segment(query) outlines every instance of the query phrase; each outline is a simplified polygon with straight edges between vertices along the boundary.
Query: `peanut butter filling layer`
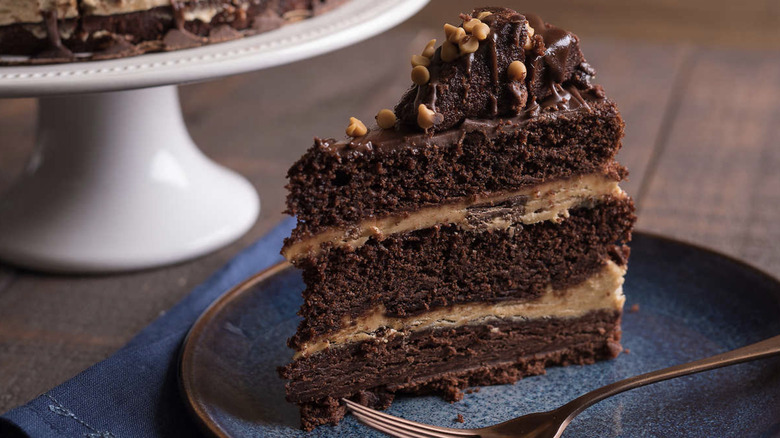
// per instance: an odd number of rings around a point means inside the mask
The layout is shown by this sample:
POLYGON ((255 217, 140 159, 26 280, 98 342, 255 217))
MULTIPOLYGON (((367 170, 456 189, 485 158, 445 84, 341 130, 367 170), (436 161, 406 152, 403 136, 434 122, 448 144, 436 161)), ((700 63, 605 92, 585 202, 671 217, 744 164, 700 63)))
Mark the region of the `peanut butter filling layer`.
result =
POLYGON ((518 319, 525 320, 541 318, 553 318, 562 319, 579 317, 596 310, 621 310, 625 300, 622 289, 626 268, 607 260, 605 267, 580 284, 561 290, 550 288, 538 299, 531 301, 511 301, 492 304, 481 303, 461 304, 435 310, 410 317, 396 317, 386 316, 383 308, 379 307, 369 314, 355 319, 344 329, 322 337, 304 345, 295 355, 294 359, 309 356, 328 348, 334 348, 350 343, 408 334, 415 331, 437 328, 448 328, 471 324, 489 324, 491 320, 504 319, 518 319), (376 333, 380 329, 384 329, 381 336, 376 333))
POLYGON ((324 244, 329 243, 339 246, 360 247, 371 237, 378 237, 428 228, 441 224, 456 224, 467 230, 482 229, 496 229, 505 230, 521 225, 528 225, 545 221, 559 222, 568 217, 571 209, 598 204, 605 197, 627 197, 616 181, 600 173, 584 175, 568 179, 539 184, 522 190, 472 197, 453 203, 424 208, 415 212, 396 215, 388 217, 367 219, 351 227, 330 229, 303 240, 292 242, 283 248, 282 253, 290 261, 309 255, 316 255, 324 244))
POLYGON ((0 26, 21 23, 43 23, 44 19, 41 11, 56 11, 58 19, 62 20, 78 17, 78 7, 77 0, 0 0, 0 26))
POLYGON ((171 0, 118 0, 81 0, 82 6, 85 12, 90 15, 112 15, 149 10, 158 7, 169 6, 173 5, 171 0))
MULTIPOLYGON (((36 24, 43 23, 44 19, 41 11, 56 11, 59 20, 75 18, 81 14, 85 15, 104 16, 117 15, 145 11, 160 7, 171 7, 171 0, 82 0, 78 2, 74 0, 1 0, 0 5, 0 26, 20 23, 25 24, 36 24)), ((187 21, 199 20, 206 23, 210 22, 213 17, 221 11, 234 9, 238 11, 238 7, 210 4, 185 3, 182 17, 187 21)))

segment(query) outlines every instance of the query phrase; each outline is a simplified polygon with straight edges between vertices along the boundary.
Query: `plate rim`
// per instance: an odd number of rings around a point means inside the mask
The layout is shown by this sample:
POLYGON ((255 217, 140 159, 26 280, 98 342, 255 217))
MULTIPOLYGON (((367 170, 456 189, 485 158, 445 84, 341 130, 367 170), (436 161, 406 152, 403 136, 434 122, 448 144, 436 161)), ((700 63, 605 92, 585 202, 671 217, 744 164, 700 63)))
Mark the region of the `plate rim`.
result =
MULTIPOLYGON (((193 383, 187 376, 186 371, 192 368, 193 354, 197 337, 205 328, 208 322, 234 298, 264 281, 289 269, 294 268, 289 261, 281 261, 254 274, 222 294, 199 315, 188 332, 179 350, 177 370, 178 385, 182 401, 202 432, 210 436, 222 438, 234 438, 209 416, 204 407, 196 401, 192 393, 193 383)), ((633 235, 679 245, 695 249, 726 260, 752 272, 765 279, 780 285, 780 278, 735 256, 729 255, 703 245, 686 241, 652 232, 642 231, 634 231, 633 235)))
POLYGON ((209 321, 237 296, 250 289, 259 283, 293 267, 288 261, 281 261, 254 274, 222 294, 201 313, 188 331, 179 350, 177 368, 177 377, 180 396, 185 403, 187 409, 202 431, 212 436, 223 438, 232 438, 218 423, 212 420, 205 410, 204 406, 196 402, 192 392, 193 388, 193 382, 185 377, 192 374, 187 372, 193 367, 193 353, 196 344, 194 340, 202 333, 209 321))

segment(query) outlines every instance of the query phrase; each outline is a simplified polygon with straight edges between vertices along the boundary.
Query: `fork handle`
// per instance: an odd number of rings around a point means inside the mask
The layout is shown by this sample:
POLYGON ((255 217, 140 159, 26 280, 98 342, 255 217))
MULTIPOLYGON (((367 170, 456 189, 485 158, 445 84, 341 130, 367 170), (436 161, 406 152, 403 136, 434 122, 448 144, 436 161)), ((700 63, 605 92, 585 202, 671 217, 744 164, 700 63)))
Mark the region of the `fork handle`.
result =
POLYGON ((565 413, 569 421, 584 410, 594 404, 607 398, 625 391, 666 380, 754 360, 780 354, 780 335, 724 353, 707 358, 643 374, 613 383, 585 394, 559 408, 559 412, 565 413))

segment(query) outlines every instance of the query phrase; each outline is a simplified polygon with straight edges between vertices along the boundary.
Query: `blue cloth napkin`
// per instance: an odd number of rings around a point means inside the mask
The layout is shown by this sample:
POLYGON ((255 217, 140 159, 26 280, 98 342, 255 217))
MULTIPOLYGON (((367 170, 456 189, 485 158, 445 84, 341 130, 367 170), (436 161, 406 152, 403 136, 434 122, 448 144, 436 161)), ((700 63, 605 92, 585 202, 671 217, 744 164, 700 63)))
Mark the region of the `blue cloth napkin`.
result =
POLYGON ((91 367, 75 377, 24 405, 5 413, 0 419, 0 437, 24 437, 45 438, 49 437, 112 438, 135 437, 191 437, 200 435, 179 394, 177 378, 178 350, 190 327, 205 309, 224 292, 253 274, 282 260, 279 254, 284 237, 288 236, 295 220, 290 218, 285 220, 264 237, 245 250, 173 308, 141 332, 113 356, 91 367))

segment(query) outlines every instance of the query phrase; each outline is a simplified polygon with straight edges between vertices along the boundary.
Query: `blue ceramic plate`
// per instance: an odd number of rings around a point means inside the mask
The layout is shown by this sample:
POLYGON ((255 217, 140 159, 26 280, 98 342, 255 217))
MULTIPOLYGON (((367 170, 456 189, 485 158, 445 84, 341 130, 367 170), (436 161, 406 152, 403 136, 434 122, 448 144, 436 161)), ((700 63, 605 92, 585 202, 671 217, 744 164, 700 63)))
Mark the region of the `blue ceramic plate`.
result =
MULTIPOLYGON (((591 365, 551 368, 546 375, 527 378, 513 385, 485 387, 453 405, 435 396, 398 397, 388 412, 408 419, 450 427, 482 427, 532 412, 552 409, 590 390, 630 376, 724 352, 780 333, 780 282, 744 264, 712 252, 662 238, 639 234, 635 235, 625 291, 628 298, 623 323, 623 345, 628 351, 614 360, 591 365), (460 414, 466 419, 464 425, 453 421, 460 414), (640 305, 637 313, 627 311, 635 304, 640 305)), ((281 264, 253 278, 222 297, 195 324, 182 351, 180 375, 183 395, 205 430, 216 436, 233 437, 258 436, 281 437, 314 436, 318 437, 381 436, 349 416, 336 427, 324 426, 309 434, 300 432, 297 408, 285 401, 283 383, 276 374, 276 367, 290 361, 291 352, 284 341, 295 332, 299 319, 295 314, 301 302, 302 280, 298 271, 281 264)), ((780 359, 766 359, 652 385, 619 395, 590 408, 574 420, 563 437, 780 437, 780 359)))

